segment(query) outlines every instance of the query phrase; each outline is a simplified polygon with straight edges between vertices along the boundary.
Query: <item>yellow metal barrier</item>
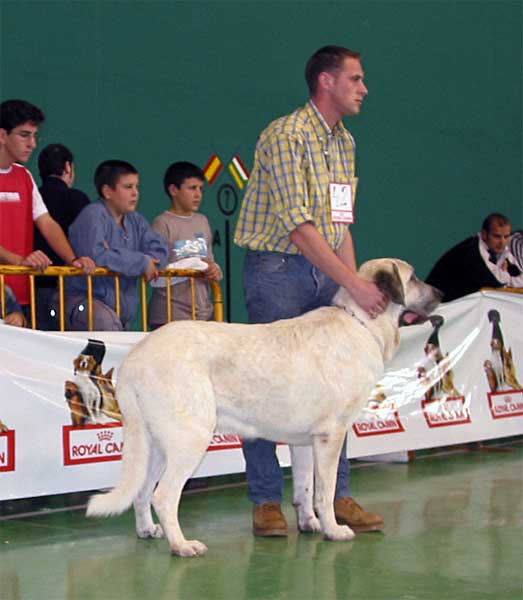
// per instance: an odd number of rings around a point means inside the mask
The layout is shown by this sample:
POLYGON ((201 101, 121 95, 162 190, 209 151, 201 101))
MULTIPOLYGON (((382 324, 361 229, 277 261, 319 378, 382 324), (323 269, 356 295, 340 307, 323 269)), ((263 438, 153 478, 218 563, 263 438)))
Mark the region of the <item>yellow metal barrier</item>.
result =
POLYGON ((504 292, 510 293, 523 294, 523 288, 520 287, 518 288, 505 287, 501 288, 486 287, 479 290, 485 292, 485 291, 504 292))
MULTIPOLYGON (((35 276, 51 276, 58 277, 59 322, 60 331, 65 331, 65 278, 72 276, 85 276, 81 269, 73 267, 48 267, 45 271, 40 272, 33 268, 10 265, 0 265, 0 314, 4 319, 6 311, 5 275, 28 275, 30 286, 30 322, 33 329, 37 329, 36 310, 36 295, 35 276)), ((167 299, 167 322, 172 322, 172 311, 171 302, 172 296, 171 277, 190 277, 191 285, 192 319, 196 320, 196 300, 195 279, 204 278, 202 271, 178 269, 165 269, 159 271, 160 276, 166 277, 168 285, 166 289, 167 299)), ((120 275, 106 268, 98 267, 93 274, 87 277, 88 330, 92 331, 94 326, 93 277, 106 276, 115 277, 115 288, 116 304, 114 308, 117 315, 120 316, 120 275)), ((218 282, 210 282, 214 307, 214 320, 223 322, 223 296, 221 287, 218 282)), ((144 277, 141 277, 141 302, 142 324, 143 331, 148 331, 147 314, 147 294, 148 284, 144 277)))

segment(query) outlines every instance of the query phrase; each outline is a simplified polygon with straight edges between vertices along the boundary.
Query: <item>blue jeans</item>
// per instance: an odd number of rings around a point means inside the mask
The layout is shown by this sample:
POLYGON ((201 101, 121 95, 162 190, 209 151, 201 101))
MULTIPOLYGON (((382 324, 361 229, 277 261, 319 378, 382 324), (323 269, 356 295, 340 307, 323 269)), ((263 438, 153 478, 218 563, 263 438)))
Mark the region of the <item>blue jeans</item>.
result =
MULTIPOLYGON (((339 286, 315 267, 303 256, 272 252, 259 252, 249 251, 246 256, 244 267, 244 286, 246 302, 250 323, 266 323, 281 319, 292 318, 320 307, 329 305, 339 286)), ((246 473, 249 489, 249 498, 257 505, 272 501, 281 502, 283 494, 283 476, 276 454, 276 443, 261 439, 243 441, 243 452, 246 463, 246 473)), ((346 437, 338 466, 335 499, 351 495, 349 484, 349 462, 346 456, 346 437)))

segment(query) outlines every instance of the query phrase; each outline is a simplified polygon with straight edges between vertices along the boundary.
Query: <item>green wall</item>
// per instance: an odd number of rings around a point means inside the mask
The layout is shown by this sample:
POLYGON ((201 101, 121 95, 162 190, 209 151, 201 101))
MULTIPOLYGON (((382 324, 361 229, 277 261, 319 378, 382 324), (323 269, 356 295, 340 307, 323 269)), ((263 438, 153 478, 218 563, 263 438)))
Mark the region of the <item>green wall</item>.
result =
MULTIPOLYGON (((191 2, 86 0, 77 2, 0 0, 0 98, 25 98, 42 107, 48 118, 42 130, 43 143, 61 142, 71 147, 76 157, 78 173, 77 185, 93 197, 92 173, 99 162, 108 158, 128 159, 139 168, 142 179, 141 210, 150 220, 169 205, 160 183, 166 166, 174 160, 190 160, 203 166, 215 151, 225 163, 237 152, 250 169, 257 136, 266 123, 306 102, 303 68, 307 58, 320 46, 333 42, 362 51, 369 94, 361 115, 346 122, 357 141, 359 186, 357 222, 353 229, 359 259, 393 255, 412 262, 424 277, 437 257, 449 246, 478 230, 485 214, 495 210, 508 214, 516 228, 522 226, 522 6, 520 1, 411 1, 191 2)), ((242 196, 226 170, 213 186, 207 187, 203 208, 222 243, 213 250, 223 266, 227 220, 232 235, 237 212, 226 218, 218 208, 218 188, 228 182, 242 196)), ((231 320, 245 319, 241 286, 242 250, 231 246, 231 320)), ((34 157, 29 166, 37 174, 34 157)))

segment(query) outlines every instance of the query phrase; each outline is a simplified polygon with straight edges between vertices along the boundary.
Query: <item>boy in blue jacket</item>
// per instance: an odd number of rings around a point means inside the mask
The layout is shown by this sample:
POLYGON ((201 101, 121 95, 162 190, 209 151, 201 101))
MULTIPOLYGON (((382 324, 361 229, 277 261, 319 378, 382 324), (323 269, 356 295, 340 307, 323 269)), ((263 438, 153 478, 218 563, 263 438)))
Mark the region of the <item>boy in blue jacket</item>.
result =
MULTIPOLYGON (((69 236, 71 244, 77 255, 91 257, 96 264, 121 274, 120 300, 121 310, 120 318, 115 311, 116 299, 114 277, 95 277, 93 281, 94 309, 94 330, 104 330, 119 331, 128 330, 139 305, 138 278, 144 274, 148 282, 158 277, 158 269, 166 266, 168 255, 168 246, 161 236, 154 232, 145 218, 136 211, 139 195, 139 176, 137 170, 128 162, 117 160, 108 160, 98 165, 94 178, 96 188, 100 197, 99 201, 85 207, 70 227, 69 236)), ((85 277, 73 277, 68 283, 68 292, 66 306, 68 328, 72 330, 87 330, 87 283, 85 277)))

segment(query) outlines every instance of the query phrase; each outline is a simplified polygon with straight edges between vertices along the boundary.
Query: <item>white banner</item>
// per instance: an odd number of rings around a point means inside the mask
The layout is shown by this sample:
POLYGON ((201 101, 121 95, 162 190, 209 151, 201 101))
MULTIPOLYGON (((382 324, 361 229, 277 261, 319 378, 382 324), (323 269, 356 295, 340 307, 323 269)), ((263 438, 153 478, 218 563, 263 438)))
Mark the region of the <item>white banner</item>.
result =
MULTIPOLYGON (((348 453, 352 458, 523 434, 523 327, 523 295, 499 292, 483 292, 440 306, 437 316, 425 324, 401 329, 402 346, 374 391, 364 411, 349 432, 348 453)), ((118 481, 123 441, 119 412, 114 396, 114 385, 118 367, 132 346, 147 333, 84 332, 48 333, 0 325, 0 500, 111 487, 118 481)), ((240 439, 234 435, 216 433, 204 459, 194 476, 210 476, 244 471, 240 439)), ((288 465, 288 448, 280 444, 278 451, 281 463, 288 465)))

